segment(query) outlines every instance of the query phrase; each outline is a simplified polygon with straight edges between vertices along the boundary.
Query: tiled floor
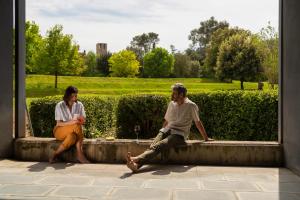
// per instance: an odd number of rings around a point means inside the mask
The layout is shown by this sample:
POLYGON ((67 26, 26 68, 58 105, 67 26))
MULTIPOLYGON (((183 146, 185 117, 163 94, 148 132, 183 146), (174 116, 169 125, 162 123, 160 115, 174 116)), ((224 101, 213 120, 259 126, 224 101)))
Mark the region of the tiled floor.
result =
POLYGON ((193 166, 171 165, 151 165, 145 166, 138 174, 132 174, 125 165, 103 164, 87 164, 59 163, 53 164, 34 162, 25 162, 9 160, 0 160, 0 199, 39 199, 43 200, 102 199, 113 200, 117 199, 130 200, 138 199, 145 200, 151 199, 156 200, 280 200, 300 200, 300 177, 285 168, 232 167, 212 166, 193 166))

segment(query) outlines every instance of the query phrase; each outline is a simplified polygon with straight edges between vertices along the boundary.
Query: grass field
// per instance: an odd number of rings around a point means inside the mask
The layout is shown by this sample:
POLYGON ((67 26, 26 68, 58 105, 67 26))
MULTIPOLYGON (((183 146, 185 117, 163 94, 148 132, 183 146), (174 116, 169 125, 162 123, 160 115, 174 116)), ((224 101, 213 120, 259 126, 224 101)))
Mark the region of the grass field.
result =
MULTIPOLYGON (((215 90, 240 90, 240 81, 233 81, 233 83, 222 83, 211 79, 197 78, 146 78, 124 78, 102 77, 85 77, 63 76, 58 76, 58 89, 54 89, 54 76, 42 75, 27 75, 26 80, 26 94, 27 98, 32 98, 57 95, 62 95, 66 87, 70 85, 76 86, 79 90, 79 94, 95 94, 107 96, 129 94, 170 94, 170 86, 177 82, 181 82, 187 87, 188 91, 194 93, 194 92, 215 90)), ((257 83, 246 82, 244 85, 245 90, 250 90, 257 89, 257 83)), ((264 89, 269 89, 268 84, 265 84, 264 89)))

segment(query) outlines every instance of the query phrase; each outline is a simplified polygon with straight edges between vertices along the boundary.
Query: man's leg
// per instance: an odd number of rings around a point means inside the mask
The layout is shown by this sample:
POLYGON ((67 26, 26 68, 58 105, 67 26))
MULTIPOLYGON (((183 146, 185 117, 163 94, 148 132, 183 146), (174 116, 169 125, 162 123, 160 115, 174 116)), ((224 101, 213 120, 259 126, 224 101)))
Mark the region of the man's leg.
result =
POLYGON ((150 146, 150 148, 140 155, 132 159, 132 163, 130 163, 129 162, 130 166, 128 166, 133 172, 137 171, 141 166, 152 159, 159 154, 163 150, 178 146, 179 145, 185 144, 185 141, 183 137, 179 135, 171 134, 170 133, 167 137, 157 142, 150 146))
MULTIPOLYGON (((163 132, 159 132, 154 139, 150 146, 150 148, 165 138, 169 135, 169 132, 165 133, 163 132)), ((138 158, 136 157, 132 157, 130 152, 128 152, 127 156, 126 160, 127 158, 127 162, 134 161, 138 158)))
POLYGON ((151 160, 160 153, 160 152, 170 148, 175 147, 179 145, 181 145, 185 143, 184 139, 182 136, 173 134, 169 134, 167 137, 160 141, 156 142, 156 143, 151 145, 149 149, 147 150, 142 154, 138 156, 137 157, 137 163, 141 165, 142 165, 151 160))
MULTIPOLYGON (((127 164, 128 168, 129 168, 133 171, 137 171, 137 169, 141 167, 141 165, 137 166, 138 156, 134 157, 132 157, 130 152, 128 152, 126 156, 127 164)), ((169 135, 169 133, 159 132, 153 141, 150 146, 150 148, 165 138, 169 135)))

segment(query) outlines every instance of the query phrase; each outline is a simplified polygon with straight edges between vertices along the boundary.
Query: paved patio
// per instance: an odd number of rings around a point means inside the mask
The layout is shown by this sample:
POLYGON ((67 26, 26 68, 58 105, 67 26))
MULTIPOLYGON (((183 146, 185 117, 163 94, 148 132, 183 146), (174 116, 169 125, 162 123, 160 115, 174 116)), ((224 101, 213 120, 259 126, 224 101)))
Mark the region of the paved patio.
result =
POLYGON ((49 200, 94 199, 101 200, 105 199, 110 200, 120 199, 163 200, 279 200, 300 200, 300 177, 285 168, 232 167, 210 166, 156 165, 149 165, 144 167, 139 174, 131 174, 125 165, 107 164, 91 164, 63 163, 50 164, 41 162, 25 162, 9 160, 0 160, 0 199, 34 199, 49 200))

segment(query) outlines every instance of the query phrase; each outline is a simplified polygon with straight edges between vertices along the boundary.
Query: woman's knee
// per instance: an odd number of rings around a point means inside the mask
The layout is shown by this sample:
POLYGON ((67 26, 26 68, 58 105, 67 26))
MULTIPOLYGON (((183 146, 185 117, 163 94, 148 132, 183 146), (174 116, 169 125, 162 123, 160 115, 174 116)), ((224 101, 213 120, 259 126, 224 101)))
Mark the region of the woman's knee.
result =
POLYGON ((64 147, 67 149, 76 143, 77 139, 77 138, 76 134, 72 133, 68 134, 63 143, 64 147))

